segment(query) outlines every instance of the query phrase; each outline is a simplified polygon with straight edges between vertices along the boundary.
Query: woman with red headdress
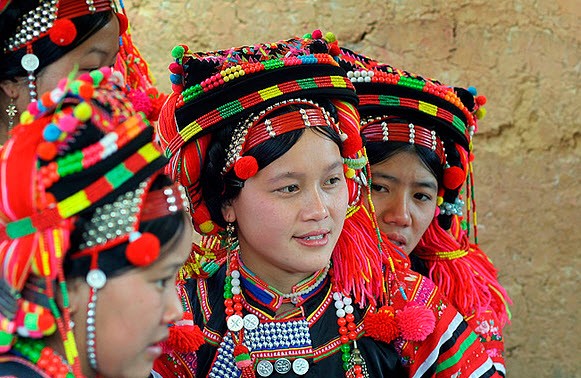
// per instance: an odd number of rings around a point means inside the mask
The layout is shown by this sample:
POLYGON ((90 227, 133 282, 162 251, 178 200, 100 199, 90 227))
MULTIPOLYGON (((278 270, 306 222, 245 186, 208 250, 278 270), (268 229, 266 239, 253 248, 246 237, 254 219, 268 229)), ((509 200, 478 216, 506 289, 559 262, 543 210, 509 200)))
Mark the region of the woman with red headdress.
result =
POLYGON ((372 220, 362 202, 367 180, 354 88, 335 60, 339 50, 334 34, 317 31, 301 38, 195 54, 182 44, 171 52, 175 60, 169 67, 174 91, 162 109, 159 126, 160 139, 170 159, 169 169, 172 176, 186 186, 191 198, 194 227, 204 236, 202 244, 183 269, 183 282, 178 286, 186 315, 178 324, 196 324, 202 329, 203 337, 185 332, 166 345, 168 353, 157 360, 154 369, 159 376, 259 377, 363 377, 448 376, 448 373, 488 377, 497 374, 492 363, 460 314, 445 302, 432 282, 402 267, 397 261, 408 258, 379 248, 372 220), (449 370, 439 372, 445 362, 449 370))
POLYGON ((468 224, 463 218, 465 204, 462 198, 463 185, 468 208, 476 227, 476 214, 473 194, 472 153, 472 137, 477 127, 477 120, 486 113, 482 106, 486 100, 484 96, 478 96, 474 88, 455 88, 383 64, 343 48, 340 63, 346 70, 358 93, 363 137, 371 167, 371 191, 378 222, 384 238, 410 256, 412 269, 432 279, 445 294, 450 303, 461 313, 479 336, 499 372, 505 375, 502 330, 509 320, 508 304, 510 300, 505 290, 498 281, 496 269, 477 245, 470 242, 468 224))
POLYGON ((61 82, 58 87, 30 104, 23 116, 29 122, 17 126, 0 153, 0 377, 147 377, 169 334, 169 325, 182 318, 182 309, 175 291, 175 275, 191 251, 191 232, 186 192, 162 173, 166 160, 154 141, 154 131, 144 115, 134 109, 122 90, 114 86, 109 67, 79 75, 78 80, 61 82))

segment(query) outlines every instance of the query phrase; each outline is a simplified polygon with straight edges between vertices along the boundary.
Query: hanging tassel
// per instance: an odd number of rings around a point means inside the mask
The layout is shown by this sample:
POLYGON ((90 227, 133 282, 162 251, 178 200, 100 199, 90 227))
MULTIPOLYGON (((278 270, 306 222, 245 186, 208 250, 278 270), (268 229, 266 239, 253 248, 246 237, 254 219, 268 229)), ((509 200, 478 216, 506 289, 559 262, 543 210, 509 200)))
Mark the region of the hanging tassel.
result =
POLYGON ((189 353, 197 351, 199 347, 205 343, 204 335, 199 327, 193 323, 192 313, 186 312, 185 311, 183 319, 172 325, 169 329, 169 338, 162 344, 163 352, 167 354, 172 352, 189 353))
POLYGON ((369 312, 364 319, 364 329, 366 335, 374 339, 387 343, 389 343, 399 335, 399 331, 395 319, 395 312, 392 306, 381 306, 376 313, 369 312))
POLYGON ((434 331, 436 320, 433 311, 425 307, 414 302, 408 302, 402 310, 398 311, 395 317, 395 320, 399 329, 400 329, 402 338, 411 341, 423 341, 434 331))

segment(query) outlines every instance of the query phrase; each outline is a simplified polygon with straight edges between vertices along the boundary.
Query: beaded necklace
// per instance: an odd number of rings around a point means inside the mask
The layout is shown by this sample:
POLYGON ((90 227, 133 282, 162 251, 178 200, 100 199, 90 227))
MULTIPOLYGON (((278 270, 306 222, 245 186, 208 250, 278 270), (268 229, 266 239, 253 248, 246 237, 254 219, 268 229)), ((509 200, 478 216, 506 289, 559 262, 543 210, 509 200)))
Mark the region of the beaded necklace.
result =
MULTIPOLYGON (((256 377, 249 348, 244 344, 244 330, 255 330, 261 322, 256 315, 250 313, 243 316, 244 299, 241 286, 241 269, 237 251, 232 253, 229 263, 224 286, 224 298, 226 321, 234 343, 233 353, 236 367, 241 371, 241 377, 245 378, 256 377)), ((357 336, 355 319, 353 312, 352 299, 339 292, 333 292, 333 298, 337 317, 338 331, 340 336, 343 367, 347 378, 363 378, 368 377, 366 366, 356 343, 357 336), (353 349, 350 347, 353 342, 353 349)), ((256 367, 256 371, 260 377, 268 377, 275 371, 280 374, 284 374, 292 370, 296 375, 305 375, 309 369, 309 362, 303 358, 297 358, 292 361, 282 356, 273 363, 267 360, 261 360, 256 367)), ((324 280, 328 272, 332 272, 328 267, 321 272, 316 280, 315 285, 311 285, 297 293, 306 294, 310 292, 324 280)))
POLYGON ((13 345, 12 349, 16 354, 21 356, 35 365, 52 378, 74 378, 71 367, 66 363, 63 357, 56 353, 56 351, 50 347, 45 345, 41 340, 32 340, 23 338, 19 338, 17 342, 13 345))

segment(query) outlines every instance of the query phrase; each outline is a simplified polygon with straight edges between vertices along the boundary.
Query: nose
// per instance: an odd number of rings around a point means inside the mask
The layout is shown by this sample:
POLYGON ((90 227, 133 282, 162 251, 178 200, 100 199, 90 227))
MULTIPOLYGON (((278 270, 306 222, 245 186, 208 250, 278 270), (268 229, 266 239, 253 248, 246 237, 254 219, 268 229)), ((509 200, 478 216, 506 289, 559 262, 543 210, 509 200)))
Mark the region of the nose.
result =
POLYGON ((308 198, 304 201, 303 210, 303 216, 304 220, 310 220, 319 221, 324 219, 329 216, 328 205, 326 202, 326 196, 317 189, 312 189, 308 194, 308 198))
POLYGON ((407 197, 403 196, 397 196, 389 201, 389 203, 384 204, 385 206, 382 211, 382 216, 381 218, 384 223, 398 226, 403 227, 411 226, 410 201, 407 197))
POLYGON ((166 324, 172 323, 182 319, 183 315, 183 308, 179 297, 177 292, 173 290, 168 290, 170 298, 167 299, 166 306, 163 317, 163 322, 166 324))

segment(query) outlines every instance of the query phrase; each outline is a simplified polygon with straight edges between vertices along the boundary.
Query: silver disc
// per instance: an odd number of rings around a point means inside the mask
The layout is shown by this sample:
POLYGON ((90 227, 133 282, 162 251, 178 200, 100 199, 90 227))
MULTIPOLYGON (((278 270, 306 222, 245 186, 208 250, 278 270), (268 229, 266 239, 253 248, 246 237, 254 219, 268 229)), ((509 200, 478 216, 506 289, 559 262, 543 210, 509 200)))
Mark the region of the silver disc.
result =
POLYGON ((292 366, 293 372, 298 375, 304 375, 308 372, 309 368, 309 364, 307 360, 303 358, 298 358, 293 361, 292 366))
POLYGON ((257 316, 253 314, 248 314, 244 316, 244 328, 247 330, 253 330, 257 328, 260 322, 257 316))
POLYGON ((262 377, 266 377, 270 376, 273 372, 274 370, 273 366, 271 362, 267 360, 262 360, 258 362, 257 367, 257 371, 258 375, 262 377))
POLYGON ((93 269, 88 272, 88 273, 86 277, 86 281, 92 288, 97 289, 101 289, 105 284, 107 279, 105 274, 102 270, 98 269, 93 269))
POLYGON ((235 332, 239 331, 243 328, 244 322, 241 316, 237 315, 232 315, 228 318, 227 322, 227 326, 230 331, 235 332))
POLYGON ((21 62, 21 66, 27 71, 35 71, 39 66, 39 58, 34 54, 27 54, 22 57, 21 62))
POLYGON ((274 366, 276 372, 280 374, 284 374, 288 373, 291 369, 291 363, 288 359, 284 358, 279 358, 281 359, 276 360, 274 366))

